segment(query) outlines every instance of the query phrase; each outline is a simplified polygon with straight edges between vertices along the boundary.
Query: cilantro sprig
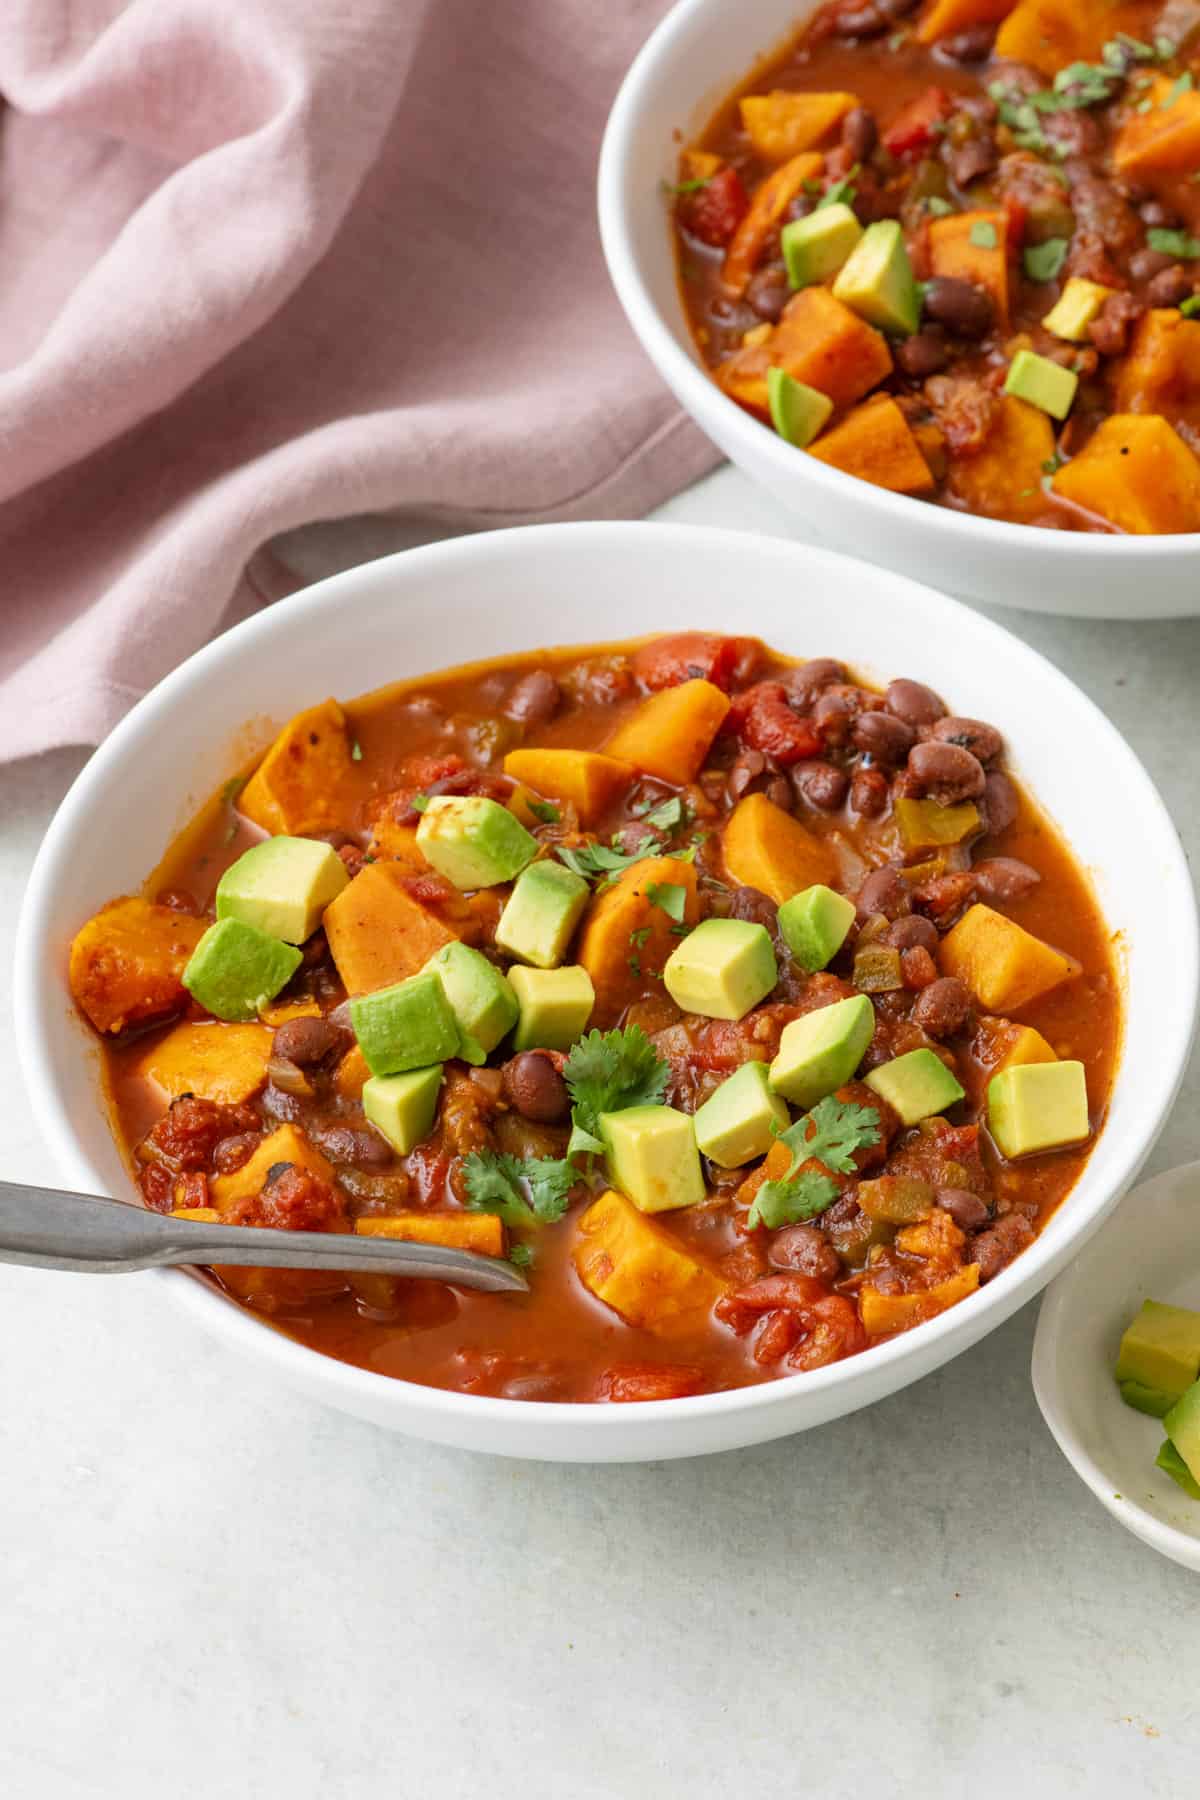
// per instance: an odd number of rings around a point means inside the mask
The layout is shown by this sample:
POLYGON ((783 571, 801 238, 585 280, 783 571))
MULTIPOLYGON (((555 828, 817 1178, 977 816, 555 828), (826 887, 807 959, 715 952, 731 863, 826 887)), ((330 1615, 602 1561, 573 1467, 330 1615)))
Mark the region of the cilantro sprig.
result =
POLYGON ((582 1153, 603 1153, 604 1146, 599 1136, 599 1115, 635 1106, 658 1104, 663 1098, 669 1077, 669 1067, 640 1028, 635 1025, 603 1033, 593 1029, 573 1047, 562 1070, 572 1101, 572 1131, 567 1150, 568 1159, 582 1153))
POLYGON ((556 854, 572 871, 588 880, 603 877, 606 884, 631 865, 656 853, 660 847, 658 839, 648 833, 633 851, 627 852, 619 848, 618 840, 614 837, 609 847, 598 843, 589 843, 577 846, 556 845, 556 854))
POLYGON ((783 1177, 765 1182, 756 1195, 747 1221, 752 1227, 761 1224, 771 1229, 817 1216, 834 1203, 840 1191, 831 1174, 853 1171, 855 1152, 880 1141, 879 1115, 873 1108, 854 1102, 842 1102, 830 1094, 799 1120, 778 1135, 791 1153, 792 1163, 783 1177), (814 1161, 823 1164, 826 1172, 805 1166, 814 1161))
POLYGON ((498 1215, 509 1228, 518 1229, 537 1223, 554 1223, 564 1215, 572 1188, 580 1176, 569 1160, 548 1158, 523 1159, 507 1153, 486 1149, 465 1155, 462 1165, 469 1209, 498 1215))

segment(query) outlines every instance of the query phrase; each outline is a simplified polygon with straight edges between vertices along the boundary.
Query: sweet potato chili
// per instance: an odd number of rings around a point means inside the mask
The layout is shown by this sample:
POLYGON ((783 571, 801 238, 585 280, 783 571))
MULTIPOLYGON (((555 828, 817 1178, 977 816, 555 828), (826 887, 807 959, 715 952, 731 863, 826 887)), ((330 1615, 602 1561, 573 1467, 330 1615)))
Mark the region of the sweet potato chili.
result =
POLYGON ((188 1218, 432 1240, 515 1259, 528 1271, 529 1296, 477 1295, 437 1283, 274 1271, 217 1270, 223 1288, 303 1343, 368 1369, 447 1389, 536 1400, 617 1401, 717 1391, 811 1369, 854 1354, 971 1296, 1023 1251, 1078 1177, 1107 1106, 1120 1023, 1109 934, 1067 849, 1006 771, 1001 735, 911 679, 874 692, 833 659, 790 663, 754 640, 691 633, 623 647, 543 653, 444 673, 342 705, 327 700, 292 719, 247 781, 232 780, 170 849, 140 895, 115 899, 78 932, 69 963, 75 1001, 103 1040, 113 1122, 148 1207, 188 1218))
POLYGON ((731 398, 811 457, 894 491, 996 519, 1063 529, 1153 534, 1200 531, 1200 56, 1200 6, 1175 0, 830 0, 786 49, 758 68, 682 157, 673 202, 683 294, 695 341, 716 382, 731 398))

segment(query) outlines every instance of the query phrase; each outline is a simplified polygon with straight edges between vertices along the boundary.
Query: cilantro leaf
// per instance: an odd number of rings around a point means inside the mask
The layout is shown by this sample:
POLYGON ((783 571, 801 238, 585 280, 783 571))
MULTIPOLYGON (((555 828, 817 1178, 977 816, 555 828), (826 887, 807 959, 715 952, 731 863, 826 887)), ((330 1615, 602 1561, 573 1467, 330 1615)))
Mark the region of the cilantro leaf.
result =
POLYGON ((934 217, 943 217, 953 213, 956 209, 949 200, 937 194, 926 195, 924 202, 925 208, 934 217))
POLYGON ((642 815, 645 823, 654 828, 670 832, 683 826, 690 816, 686 803, 680 795, 670 797, 642 815))
POLYGON ((363 759, 363 753, 361 745, 356 739, 351 745, 350 750, 350 756, 352 761, 360 763, 363 759))
POLYGON ((832 185, 818 202, 815 211, 837 204, 853 205, 857 192, 853 183, 861 168, 861 163, 856 163, 848 172, 846 176, 832 185))
POLYGON ((513 1245, 509 1250, 508 1261, 515 1267, 522 1270, 528 1269, 535 1260, 533 1248, 528 1243, 520 1242, 513 1245))
POLYGON ((1031 245, 1025 249, 1023 256, 1024 271, 1030 280, 1041 283, 1049 282, 1057 277, 1065 262, 1069 246, 1067 238, 1053 237, 1039 244, 1031 245))
POLYGON ((553 824, 560 822, 561 816, 559 809, 547 802, 532 799, 528 799, 527 804, 529 812, 542 823, 553 824))
POLYGON ((1200 312, 1200 295, 1193 294, 1181 302, 1179 310, 1184 317, 1191 318, 1200 312))
POLYGON ((830 1094, 799 1120, 778 1135, 792 1154, 792 1162, 784 1177, 763 1183, 751 1207, 748 1222, 751 1227, 761 1224, 770 1229, 817 1216, 835 1202, 840 1191, 831 1173, 851 1174, 856 1150, 879 1142, 880 1122, 876 1109, 853 1102, 842 1102, 830 1094), (804 1166, 813 1160, 823 1164, 826 1172, 804 1166))
POLYGON ((611 847, 589 842, 579 846, 556 845, 556 854, 573 872, 588 880, 600 877, 610 880, 636 862, 656 853, 659 848, 659 840, 648 834, 632 852, 625 852, 616 847, 615 838, 611 847))
POLYGON ((429 796, 423 793, 415 793, 410 800, 410 805, 413 810, 419 813, 423 813, 427 808, 429 804, 429 796))
POLYGON ((669 195, 676 196, 686 195, 702 190, 708 186, 713 179, 712 175, 704 177, 697 178, 674 184, 663 181, 661 185, 664 192, 669 195))
POLYGON ((677 924, 683 924, 688 890, 682 885, 669 883, 657 884, 650 883, 646 888, 646 895, 652 905, 656 906, 677 924))
POLYGON ((748 1215, 749 1227, 761 1225, 770 1230, 815 1217, 832 1205, 839 1195, 839 1189, 830 1176, 811 1170, 793 1177, 765 1182, 759 1189, 748 1215))
POLYGON ((639 1026, 633 1025, 623 1030, 591 1031, 574 1046, 562 1069, 573 1103, 573 1128, 567 1156, 584 1151, 598 1152, 604 1149, 598 1134, 600 1114, 635 1106, 661 1103, 669 1077, 669 1068, 639 1026))
POLYGON ((563 1217, 571 1189, 580 1177, 568 1160, 545 1158, 525 1160, 512 1155, 487 1149, 469 1153, 461 1163, 471 1210, 497 1214, 509 1227, 518 1229, 534 1222, 552 1223, 563 1217))
POLYGON ((1200 240, 1182 230, 1162 228, 1151 228, 1147 233, 1147 243, 1152 250, 1171 256, 1179 260, 1192 260, 1200 258, 1200 240))

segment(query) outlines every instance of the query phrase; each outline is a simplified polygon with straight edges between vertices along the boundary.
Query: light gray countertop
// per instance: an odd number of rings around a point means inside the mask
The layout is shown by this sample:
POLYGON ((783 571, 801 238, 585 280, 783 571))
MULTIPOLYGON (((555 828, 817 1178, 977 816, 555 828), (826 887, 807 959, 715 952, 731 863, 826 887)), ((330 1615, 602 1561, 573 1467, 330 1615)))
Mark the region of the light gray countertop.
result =
MULTIPOLYGON (((0 1271, 0 1468, 5 1510, 0 1568, 0 1792, 19 1800, 181 1800, 493 1795, 531 1800, 720 1800, 809 1794, 831 1800, 1184 1795, 1200 1762, 1200 1583, 1127 1536, 1080 1485, 1040 1422, 1028 1375, 1036 1302, 944 1369, 875 1408, 788 1441, 700 1461, 633 1467, 554 1467, 486 1459, 394 1437, 298 1398, 213 1344, 171 1306, 161 1283, 0 1271)), ((1196 719, 1200 621, 1118 625, 1009 614, 1004 620, 1075 678, 1133 743, 1159 784, 1193 859, 1200 846, 1196 719)), ((25 1111, 8 1014, 11 940, 21 890, 41 833, 84 756, 64 752, 0 774, 0 1168, 18 1180, 51 1177, 25 1111)), ((660 516, 790 534, 787 517, 728 468, 665 508, 660 516)), ((287 550, 311 576, 426 535, 358 524, 303 534, 287 550)), ((1147 1172, 1200 1157, 1197 1062, 1147 1172)), ((1114 820, 1137 855, 1137 820, 1114 820)))

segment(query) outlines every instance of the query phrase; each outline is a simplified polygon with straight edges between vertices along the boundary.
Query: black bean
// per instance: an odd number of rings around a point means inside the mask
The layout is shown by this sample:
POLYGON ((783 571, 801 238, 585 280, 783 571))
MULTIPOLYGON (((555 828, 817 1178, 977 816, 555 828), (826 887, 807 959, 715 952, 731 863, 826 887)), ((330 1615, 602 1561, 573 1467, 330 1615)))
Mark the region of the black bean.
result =
POLYGON ((1003 739, 996 729, 983 721, 955 716, 938 719, 931 728, 931 737, 939 741, 954 744, 969 751, 984 765, 994 761, 1003 751, 1003 739))
POLYGON ((903 373, 915 380, 922 381, 944 369, 950 358, 950 350, 943 329, 934 323, 924 328, 913 336, 903 340, 896 348, 896 359, 903 373))
POLYGON ((775 774, 766 784, 764 790, 767 799, 782 810, 788 812, 792 810, 794 795, 790 782, 785 775, 775 774))
POLYGON ((967 1248, 968 1259, 979 1266, 979 1279, 981 1284, 985 1284, 996 1276, 1032 1241, 1035 1234, 1033 1226, 1021 1213, 1012 1212, 997 1221, 992 1227, 973 1238, 967 1248))
POLYGON ((873 115, 866 107, 856 106, 846 115, 842 125, 841 140, 854 162, 859 164, 867 162, 878 144, 878 129, 873 115))
POLYGON ((771 932, 775 929, 778 908, 770 897, 752 886, 739 886, 731 891, 727 916, 735 919, 761 924, 771 932))
POLYGON ((979 24, 940 40, 937 46, 938 53, 943 59, 962 64, 980 62, 989 58, 996 33, 996 26, 992 24, 979 24))
POLYGON ((988 1221, 990 1216, 986 1203, 978 1196, 969 1190, 956 1187, 940 1187, 935 1190, 936 1204, 950 1214, 956 1224, 964 1231, 970 1233, 980 1230, 988 1221))
POLYGON ((816 730, 827 744, 841 746, 848 742, 853 721, 860 709, 851 697, 844 694, 824 693, 816 702, 812 709, 811 717, 816 730))
POLYGON ((912 726, 931 724, 946 714, 947 709, 939 697, 924 684, 909 679, 897 679, 890 683, 885 694, 885 705, 887 711, 912 726))
POLYGON ((1157 275, 1149 282, 1145 290, 1144 298, 1149 305, 1156 308, 1166 308, 1178 306, 1191 295, 1193 288, 1192 279, 1181 264, 1174 264, 1157 275))
POLYGON ((1151 199, 1140 205, 1138 209, 1140 218, 1148 227, 1161 228, 1169 228, 1180 224, 1178 216, 1158 199, 1151 199))
POLYGON ((819 1229, 809 1224, 800 1223, 785 1227, 773 1233, 767 1247, 768 1260, 773 1267, 791 1269, 825 1282, 833 1282, 841 1273, 841 1262, 836 1252, 819 1229))
POLYGON ((747 302, 760 319, 773 323, 777 322, 790 296, 791 291, 786 269, 782 264, 772 264, 756 271, 747 285, 745 297, 747 302))
POLYGON ((822 761, 807 761, 792 765, 791 780, 799 798, 818 811, 835 811, 843 805, 849 790, 850 778, 847 772, 833 764, 822 761))
MULTIPOLYGON (((989 132, 968 138, 964 143, 946 148, 945 159, 952 179, 959 188, 965 188, 979 178, 995 169, 999 162, 999 151, 995 140, 989 132)), ((965 332, 961 335, 984 335, 981 333, 965 332)))
POLYGON ((543 1123, 554 1123, 566 1117, 570 1104, 570 1097, 563 1077, 548 1056, 536 1051, 525 1051, 510 1059, 504 1066, 505 1090, 512 1105, 525 1117, 543 1123))
POLYGON ((845 671, 842 664, 831 658, 816 658, 782 672, 779 677, 791 704, 802 712, 812 707, 823 690, 832 684, 845 680, 845 671))
POLYGON ((852 728, 851 739, 856 748, 884 767, 898 767, 904 762, 915 743, 916 733, 910 725, 886 712, 869 712, 859 715, 852 728))
POLYGON ((976 757, 958 745, 929 740, 915 746, 908 759, 908 771, 926 793, 941 805, 949 805, 975 797, 983 793, 985 788, 985 771, 976 757))
POLYGON ((910 903, 909 887, 898 868, 888 865, 874 871, 866 877, 855 899, 857 917, 862 920, 877 914, 882 914, 892 921, 909 912, 910 903))
POLYGON ((922 990, 913 1005, 912 1018, 931 1037, 939 1038, 951 1035, 965 1024, 971 1009, 971 997, 965 985, 958 977, 942 977, 922 990))
POLYGON ((543 724, 556 715, 562 703, 562 690, 557 680, 545 670, 534 670, 519 679, 507 697, 505 711, 510 717, 526 724, 543 724))
POLYGON ((370 1125, 353 1126, 340 1122, 329 1123, 309 1120, 306 1127, 309 1136, 332 1163, 367 1170, 378 1170, 388 1167, 393 1159, 393 1151, 385 1139, 370 1125))
POLYGON ((1017 792, 1010 778, 1003 771, 990 771, 986 777, 984 792, 984 805, 989 833, 996 836, 1009 828, 1017 818, 1019 807, 1017 792))
POLYGON ((887 805, 889 790, 889 782, 882 770, 874 767, 860 766, 852 777, 850 792, 850 804, 852 809, 862 817, 873 818, 881 816, 887 805))
POLYGON ((885 938, 887 943, 902 951, 915 948, 923 948, 931 953, 935 952, 939 943, 939 935, 931 920, 915 914, 897 919, 889 925, 885 938))
POLYGON ((1001 903, 1020 899, 1033 890, 1041 880, 1040 872, 1016 858, 999 857, 984 860, 974 865, 973 872, 976 878, 978 895, 984 900, 1001 903))
POLYGON ((973 339, 985 337, 995 324, 995 303, 990 293, 970 281, 952 277, 934 277, 925 284, 923 303, 924 314, 957 336, 973 339))
POLYGON ((737 800, 745 794, 753 783, 766 770, 766 759, 762 752, 752 749, 743 749, 730 767, 726 780, 726 789, 732 799, 737 800))
POLYGON ((1168 254, 1145 247, 1134 253, 1129 260, 1129 272, 1134 280, 1140 282, 1147 281, 1174 266, 1174 259, 1168 254))
POLYGON ((272 1055, 303 1067, 310 1067, 322 1061, 334 1051, 349 1047, 350 1035, 324 1018, 312 1017, 300 1017, 285 1021, 276 1029, 273 1041, 272 1055))

